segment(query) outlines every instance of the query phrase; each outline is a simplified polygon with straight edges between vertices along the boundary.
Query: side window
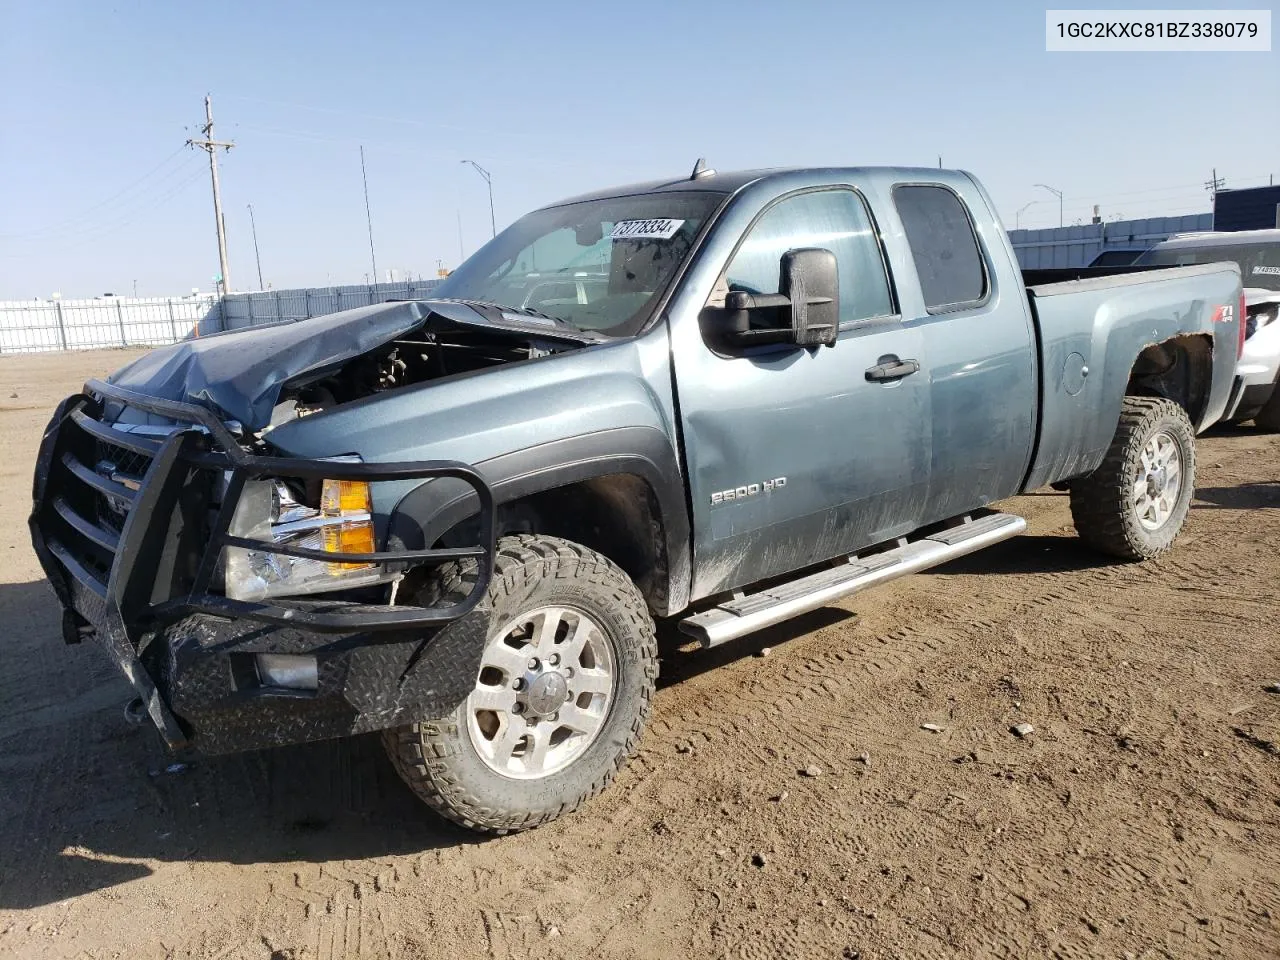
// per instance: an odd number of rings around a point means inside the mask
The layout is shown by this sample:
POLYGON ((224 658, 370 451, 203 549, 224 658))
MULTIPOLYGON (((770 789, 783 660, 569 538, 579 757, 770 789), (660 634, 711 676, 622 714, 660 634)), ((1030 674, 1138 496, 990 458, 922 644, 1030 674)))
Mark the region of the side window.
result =
POLYGON ((775 294, 779 292, 781 256, 791 249, 809 247, 826 248, 836 255, 839 274, 841 323, 895 313, 879 244, 862 199, 850 190, 826 190, 789 197, 769 208, 753 226, 725 272, 729 289, 758 294, 775 294))
POLYGON ((894 191, 894 203, 903 225, 922 289, 926 306, 930 313, 939 313, 981 301, 987 294, 987 280, 981 253, 971 221, 961 199, 943 186, 898 186, 894 191))

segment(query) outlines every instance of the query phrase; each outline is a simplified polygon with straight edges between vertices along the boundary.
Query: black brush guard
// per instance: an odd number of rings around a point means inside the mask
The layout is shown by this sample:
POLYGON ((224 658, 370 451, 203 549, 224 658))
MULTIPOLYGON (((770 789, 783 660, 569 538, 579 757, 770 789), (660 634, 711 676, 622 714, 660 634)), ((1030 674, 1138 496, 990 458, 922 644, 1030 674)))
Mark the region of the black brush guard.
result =
POLYGON ((256 456, 244 451, 230 429, 208 410, 195 405, 149 397, 92 379, 81 394, 63 400, 45 434, 37 461, 30 526, 35 550, 64 609, 63 634, 68 643, 94 632, 141 695, 151 717, 172 747, 187 740, 139 658, 149 635, 194 613, 299 628, 318 633, 386 633, 440 626, 465 616, 482 601, 492 575, 495 539, 493 494, 481 474, 462 462, 371 463, 256 456), (477 544, 462 548, 333 553, 232 536, 228 531, 246 481, 274 477, 377 482, 450 478, 468 483, 479 501, 477 544), (442 607, 379 607, 331 599, 264 602, 234 600, 210 589, 224 548, 235 547, 327 562, 383 565, 388 573, 461 559, 476 559, 479 575, 464 600, 442 607), (105 403, 119 404, 184 424, 160 439, 115 429, 102 420, 105 403), (150 460, 140 478, 99 468, 97 454, 104 446, 136 461, 150 460), (214 485, 220 475, 227 478, 220 506, 209 521, 214 485))

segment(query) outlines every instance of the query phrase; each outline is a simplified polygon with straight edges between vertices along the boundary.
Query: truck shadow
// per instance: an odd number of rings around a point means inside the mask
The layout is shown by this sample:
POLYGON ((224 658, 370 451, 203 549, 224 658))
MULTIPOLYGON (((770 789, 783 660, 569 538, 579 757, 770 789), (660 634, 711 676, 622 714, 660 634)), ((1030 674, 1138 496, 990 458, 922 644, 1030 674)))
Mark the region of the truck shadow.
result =
POLYGON ((1203 487, 1196 490, 1195 498, 1199 503, 1193 501, 1193 509, 1227 509, 1244 510, 1280 506, 1280 481, 1246 483, 1225 487, 1203 487))
POLYGON ((242 864, 280 862, 324 863, 396 855, 413 855, 480 842, 482 838, 437 818, 403 786, 374 735, 231 756, 183 760, 167 752, 152 729, 127 723, 122 708, 132 692, 103 653, 90 643, 67 649, 60 638, 58 606, 44 581, 0 585, 0 620, 6 621, 0 684, 0 909, 29 909, 151 875, 154 862, 217 861, 242 864))
MULTIPOLYGON (((762 650, 782 647, 789 641, 855 617, 856 613, 837 607, 825 607, 710 650, 701 650, 691 638, 680 633, 675 622, 660 623, 658 635, 662 661, 659 688, 673 685, 731 662, 760 654, 762 650)), ((1073 536, 1020 536, 935 568, 921 572, 920 576, 1006 575, 1068 572, 1097 568, 1120 562, 1098 555, 1073 536)))
POLYGON ((1103 556, 1088 547, 1077 536, 1022 535, 924 572, 926 576, 951 575, 1009 575, 1055 573, 1086 570, 1113 565, 1122 561, 1103 556))
MULTIPOLYGON (((167 752, 151 729, 129 725, 121 709, 132 691, 92 643, 65 649, 59 635, 57 606, 47 583, 0 584, 0 616, 8 621, 4 661, 8 674, 0 678, 0 827, 0 909, 27 909, 107 888, 149 875, 155 862, 324 863, 400 855, 420 856, 434 850, 485 841, 432 815, 399 780, 374 735, 229 756, 182 761, 167 752)), ((711 651, 701 651, 669 623, 661 627, 662 687, 673 686, 707 671, 846 620, 854 614, 839 608, 824 608, 711 651)), ((1099 562, 1069 538, 1028 536, 938 569, 937 574, 1013 573, 1068 570, 1099 562)))

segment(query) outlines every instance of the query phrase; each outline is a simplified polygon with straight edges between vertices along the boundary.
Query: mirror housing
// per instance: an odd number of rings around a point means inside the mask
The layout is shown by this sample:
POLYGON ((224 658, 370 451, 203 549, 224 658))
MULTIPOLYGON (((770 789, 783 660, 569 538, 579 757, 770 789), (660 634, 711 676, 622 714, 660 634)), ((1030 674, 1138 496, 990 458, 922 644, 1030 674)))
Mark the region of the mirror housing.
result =
POLYGON ((835 345, 839 325, 839 284, 837 259, 831 251, 817 248, 801 248, 788 251, 780 258, 780 294, 751 294, 740 290, 727 293, 718 332, 730 344, 737 346, 784 343, 802 346, 835 345))

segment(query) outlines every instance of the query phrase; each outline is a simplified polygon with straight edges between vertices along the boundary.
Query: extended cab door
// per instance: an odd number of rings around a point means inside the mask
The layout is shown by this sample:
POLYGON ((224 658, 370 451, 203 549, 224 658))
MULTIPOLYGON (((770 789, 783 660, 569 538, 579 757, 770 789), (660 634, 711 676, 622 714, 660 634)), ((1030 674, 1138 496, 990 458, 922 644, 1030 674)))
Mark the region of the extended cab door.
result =
POLYGON ((929 385, 932 419, 929 493, 921 519, 925 524, 957 516, 1018 492, 1030 463, 1039 398, 1034 334, 1023 281, 1002 229, 987 200, 972 180, 951 176, 951 183, 897 183, 892 188, 893 208, 900 222, 917 283, 900 278, 904 326, 920 334, 930 360, 929 385))
MULTIPOLYGON (((794 191, 769 202, 734 238, 708 301, 713 304, 730 289, 765 294, 779 292, 780 257, 791 249, 815 247, 831 250, 837 258, 840 292, 840 332, 833 347, 756 346, 727 353, 713 348, 692 315, 682 318, 673 345, 675 380, 694 521, 693 599, 781 574, 905 533, 919 525, 929 485, 930 417, 929 378, 921 333, 901 324, 879 235, 863 195, 847 186, 794 191), (904 376, 875 379, 894 358, 918 363, 919 370, 904 376)), ((681 306, 686 311, 701 310, 703 302, 681 306)))

